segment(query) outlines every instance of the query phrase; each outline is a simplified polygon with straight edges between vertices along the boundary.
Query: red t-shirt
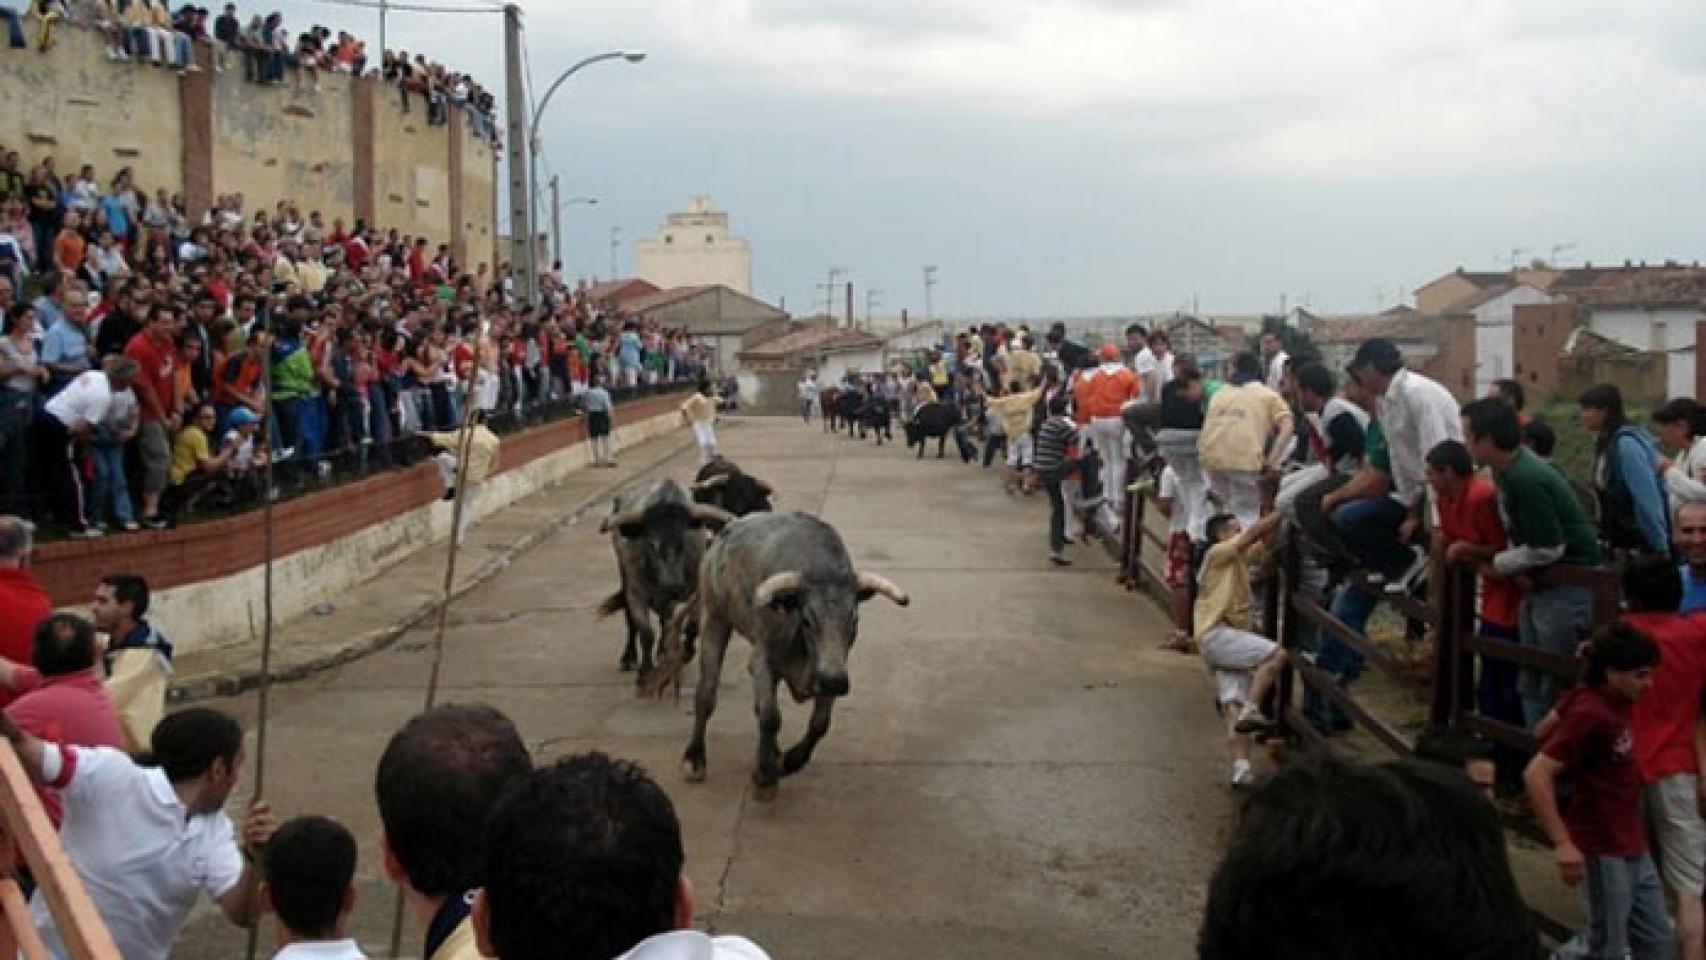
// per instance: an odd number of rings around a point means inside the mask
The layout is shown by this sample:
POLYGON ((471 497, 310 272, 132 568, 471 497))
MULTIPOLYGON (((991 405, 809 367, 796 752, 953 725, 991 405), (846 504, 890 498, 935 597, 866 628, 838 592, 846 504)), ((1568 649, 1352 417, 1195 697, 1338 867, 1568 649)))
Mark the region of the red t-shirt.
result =
POLYGON ((1646 849, 1634 734, 1630 722, 1630 706, 1613 702, 1598 688, 1584 685, 1571 689, 1558 699, 1556 709, 1561 722, 1541 747, 1544 754, 1563 765, 1572 777, 1574 790, 1564 818, 1572 841, 1583 854, 1627 858, 1639 857, 1646 849))
MULTIPOLYGON (((39 686, 5 709, 7 716, 25 732, 52 743, 90 747, 105 746, 123 750, 125 746, 121 723, 104 685, 93 668, 73 674, 41 678, 39 686)), ((58 791, 37 785, 38 793, 55 828, 61 824, 62 810, 58 791)))
MULTIPOLYGON (((1480 475, 1472 475, 1463 493, 1457 498, 1437 497, 1442 537, 1446 544, 1462 541, 1503 551, 1507 545, 1507 538, 1497 504, 1496 488, 1488 479, 1480 475)), ((1513 629, 1517 627, 1520 592, 1512 580, 1501 578, 1482 578, 1482 598, 1481 617, 1485 622, 1513 629)))
POLYGON ((1693 746, 1701 696, 1706 687, 1706 616, 1654 613, 1628 614, 1623 621, 1651 636, 1661 651, 1661 661, 1654 671, 1652 688, 1630 709, 1630 720, 1635 736, 1637 766, 1643 783, 1651 783, 1667 776, 1698 773, 1698 763, 1693 746))
POLYGON ((175 350, 169 346, 165 349, 159 348, 149 336, 147 330, 134 335, 125 348, 125 355, 137 361, 140 367, 134 382, 141 421, 164 421, 167 417, 164 406, 174 395, 174 376, 175 350))
MULTIPOLYGON (((0 655, 18 664, 28 665, 31 661, 34 629, 41 620, 52 613, 52 604, 46 592, 26 570, 14 568, 0 568, 0 655)), ((0 708, 10 704, 17 697, 11 692, 0 688, 0 708)))

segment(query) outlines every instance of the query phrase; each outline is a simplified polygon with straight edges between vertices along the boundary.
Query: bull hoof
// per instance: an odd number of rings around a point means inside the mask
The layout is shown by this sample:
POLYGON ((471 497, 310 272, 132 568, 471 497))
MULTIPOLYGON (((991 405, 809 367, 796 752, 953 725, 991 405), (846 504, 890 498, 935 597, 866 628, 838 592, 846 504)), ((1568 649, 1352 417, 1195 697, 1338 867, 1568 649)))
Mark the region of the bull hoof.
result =
POLYGON ((771 802, 776 798, 778 787, 777 783, 773 783, 764 784, 755 782, 753 788, 753 796, 755 800, 762 802, 771 802))
POLYGON ((634 660, 630 658, 623 658, 619 663, 619 672, 632 672, 635 670, 636 664, 634 660))
POLYGON ((687 782, 696 783, 704 782, 706 778, 706 768, 702 763, 697 764, 690 760, 684 759, 681 764, 681 769, 683 777, 687 782))

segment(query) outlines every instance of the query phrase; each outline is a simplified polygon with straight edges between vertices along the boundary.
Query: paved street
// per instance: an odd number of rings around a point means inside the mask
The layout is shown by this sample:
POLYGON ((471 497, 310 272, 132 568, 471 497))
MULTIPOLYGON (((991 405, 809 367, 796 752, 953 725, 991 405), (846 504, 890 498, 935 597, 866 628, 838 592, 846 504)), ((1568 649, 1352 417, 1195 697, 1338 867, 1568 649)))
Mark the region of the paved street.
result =
MULTIPOLYGON (((441 701, 488 701, 513 716, 540 761, 592 748, 643 761, 671 794, 680 812, 701 924, 750 936, 779 958, 1098 957, 1180 958, 1191 954, 1206 881, 1225 833, 1230 807, 1209 688, 1198 660, 1155 650, 1166 624, 1157 609, 1116 587, 1107 559, 1079 546, 1077 567, 1056 571, 1045 560, 1046 501, 1006 497, 994 473, 824 434, 795 420, 753 420, 727 424, 723 450, 779 490, 779 508, 817 512, 840 529, 858 565, 886 574, 912 593, 909 609, 875 599, 863 607, 860 640, 851 657, 852 689, 810 768, 784 781, 774 803, 753 801, 748 780, 756 737, 742 641, 734 640, 711 733, 709 780, 684 783, 676 767, 690 730, 690 692, 679 704, 639 700, 616 666, 623 633, 620 619, 594 620, 594 607, 616 584, 612 552, 592 516, 565 528, 457 604, 448 636, 441 701)), ((282 815, 321 811, 350 824, 361 842, 357 934, 372 956, 385 951, 394 900, 379 870, 372 773, 388 735, 420 707, 430 659, 430 630, 416 630, 389 650, 272 693, 268 794, 282 815)), ((241 954, 242 935, 201 909, 176 955, 229 958, 241 954)), ((784 742, 798 736, 806 710, 785 704, 784 742)), ((672 458, 667 472, 686 482, 695 464, 691 451, 672 458)), ((254 696, 214 702, 253 720, 254 696)))

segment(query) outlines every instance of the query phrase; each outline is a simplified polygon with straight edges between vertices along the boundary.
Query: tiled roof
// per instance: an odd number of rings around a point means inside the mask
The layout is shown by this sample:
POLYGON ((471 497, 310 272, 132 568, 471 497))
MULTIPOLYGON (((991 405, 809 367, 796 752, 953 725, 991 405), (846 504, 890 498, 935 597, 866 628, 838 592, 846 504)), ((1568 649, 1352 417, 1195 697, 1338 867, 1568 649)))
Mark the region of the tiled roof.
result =
POLYGON ((1376 316, 1350 317, 1316 320, 1308 325, 1307 331, 1316 343, 1358 343, 1374 337, 1383 337, 1398 341, 1433 340, 1440 336, 1441 317, 1419 313, 1407 307, 1376 316))
POLYGON ((588 287, 585 295, 594 303, 606 300, 610 300, 620 305, 626 300, 638 299, 639 297, 659 292, 659 287, 641 278, 632 277, 598 282, 588 287))
POLYGON ((814 325, 797 328, 742 352, 740 356, 756 358, 778 358, 790 356, 803 351, 826 352, 879 349, 885 345, 886 339, 857 329, 814 325))
POLYGON ((627 311, 637 313, 680 302, 700 295, 716 288, 711 285, 696 285, 661 290, 632 300, 623 305, 627 311))
POLYGON ((1577 358, 1628 355, 1639 353, 1637 349, 1606 337, 1586 327, 1579 327, 1574 330, 1566 341, 1561 352, 1563 356, 1577 358))

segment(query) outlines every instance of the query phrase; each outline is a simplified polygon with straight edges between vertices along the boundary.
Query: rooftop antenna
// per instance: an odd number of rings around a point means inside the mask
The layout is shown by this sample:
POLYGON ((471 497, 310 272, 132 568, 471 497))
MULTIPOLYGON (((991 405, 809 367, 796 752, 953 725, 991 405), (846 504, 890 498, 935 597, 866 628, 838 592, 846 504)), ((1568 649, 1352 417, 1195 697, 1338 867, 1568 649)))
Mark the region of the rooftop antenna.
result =
POLYGON ((1550 245, 1548 257, 1548 265, 1555 268, 1559 265, 1559 260, 1560 254, 1578 248, 1578 243, 1574 241, 1550 245))

